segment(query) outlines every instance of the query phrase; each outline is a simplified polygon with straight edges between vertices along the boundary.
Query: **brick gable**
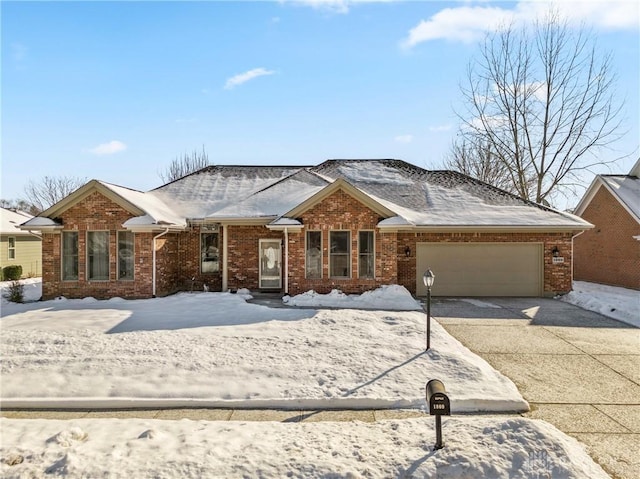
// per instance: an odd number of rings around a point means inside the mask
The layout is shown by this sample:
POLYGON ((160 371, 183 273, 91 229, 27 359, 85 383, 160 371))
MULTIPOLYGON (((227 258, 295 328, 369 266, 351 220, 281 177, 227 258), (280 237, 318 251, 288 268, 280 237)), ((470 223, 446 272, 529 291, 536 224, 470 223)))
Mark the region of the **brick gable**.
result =
POLYGON ((640 242, 632 237, 640 235, 640 225, 605 187, 601 186, 583 212, 582 217, 596 227, 586 231, 574 239, 574 272, 576 280, 592 282, 617 286, 640 290, 640 242))

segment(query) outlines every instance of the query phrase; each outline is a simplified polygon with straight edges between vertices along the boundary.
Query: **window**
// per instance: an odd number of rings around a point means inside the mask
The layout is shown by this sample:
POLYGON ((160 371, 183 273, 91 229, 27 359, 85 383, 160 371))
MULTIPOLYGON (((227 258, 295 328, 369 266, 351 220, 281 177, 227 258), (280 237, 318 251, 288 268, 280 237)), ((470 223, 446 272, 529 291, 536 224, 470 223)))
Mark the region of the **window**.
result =
POLYGON ((306 236, 306 278, 315 279, 322 278, 322 237, 320 231, 307 231, 306 236))
POLYGON ((78 232, 71 232, 67 231, 62 233, 62 280, 78 280, 78 232))
POLYGON ((89 281, 109 281, 109 231, 91 231, 87 233, 88 278, 89 281))
POLYGON ((134 280, 134 233, 129 231, 118 231, 118 280, 134 280))
POLYGON ((358 256, 358 274, 360 278, 374 278, 374 235, 373 231, 359 231, 358 256))
POLYGON ((220 265, 219 258, 219 237, 218 233, 201 233, 201 273, 215 273, 219 272, 220 265))
POLYGON ((350 231, 330 231, 330 253, 329 258, 330 276, 334 278, 346 278, 350 277, 350 231))
POLYGON ((8 237, 8 260, 12 260, 16 258, 16 238, 14 237, 8 237))

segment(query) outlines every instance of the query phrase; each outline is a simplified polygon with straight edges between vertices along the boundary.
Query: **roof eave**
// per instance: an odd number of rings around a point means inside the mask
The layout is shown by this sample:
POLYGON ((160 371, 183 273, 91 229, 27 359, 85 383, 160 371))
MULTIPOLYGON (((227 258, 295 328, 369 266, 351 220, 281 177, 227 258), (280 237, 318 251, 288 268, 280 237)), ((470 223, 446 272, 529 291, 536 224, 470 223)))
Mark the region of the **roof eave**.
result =
POLYGON ((503 233, 538 233, 542 232, 549 233, 575 233, 594 228, 593 224, 575 225, 524 225, 520 226, 506 225, 443 225, 401 225, 377 226, 383 232, 417 232, 450 233, 456 232, 503 233))

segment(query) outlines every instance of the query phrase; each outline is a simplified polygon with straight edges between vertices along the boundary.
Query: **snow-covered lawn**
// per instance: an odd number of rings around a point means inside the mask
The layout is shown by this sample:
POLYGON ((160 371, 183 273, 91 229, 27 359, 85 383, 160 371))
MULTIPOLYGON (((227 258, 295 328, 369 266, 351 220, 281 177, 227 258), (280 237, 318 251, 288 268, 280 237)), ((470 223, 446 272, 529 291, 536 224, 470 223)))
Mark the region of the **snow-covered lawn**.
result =
POLYGON ((2 431, 0 474, 5 478, 58 477, 99 478, 249 478, 409 478, 548 478, 603 479, 609 477, 591 459, 579 443, 545 422, 502 416, 485 417, 469 416, 443 418, 444 449, 431 451, 435 438, 432 417, 425 418, 382 421, 370 424, 358 422, 344 423, 329 422, 313 423, 170 421, 154 420, 82 419, 66 421, 38 420, 0 420, 2 431))
MULTIPOLYGON (((459 411, 527 409, 527 405, 511 382, 449 335, 436 321, 432 321, 432 351, 424 352, 425 316, 405 289, 391 286, 359 297, 308 294, 289 299, 289 304, 344 305, 359 309, 273 309, 246 302, 247 294, 209 293, 182 294, 150 300, 56 300, 18 305, 2 302, 0 349, 2 406, 161 406, 287 407, 303 409, 363 407, 423 407, 425 381, 437 377, 447 385, 454 415, 443 419, 444 450, 432 451, 435 434, 433 417, 375 422, 316 422, 308 423, 180 421, 133 419, 18 420, 0 418, 0 476, 8 478, 47 477, 173 478, 230 477, 362 478, 425 477, 459 478, 608 477, 577 442, 545 422, 509 416, 456 416, 459 411), (396 311, 360 309, 383 305, 396 311)), ((29 297, 38 298, 38 282, 27 284, 29 297)))
POLYGON ((153 407, 174 406, 317 408, 423 408, 427 380, 440 378, 448 388, 454 411, 521 411, 529 408, 512 382, 450 336, 438 323, 432 320, 432 349, 425 353, 425 317, 418 304, 405 289, 397 286, 378 289, 371 301, 387 298, 387 303, 415 311, 280 309, 247 303, 248 294, 212 293, 184 293, 164 298, 144 300, 56 300, 19 305, 3 304, 0 338, 2 402, 3 406, 69 406, 83 407, 148 405, 153 407))
POLYGON ((640 291, 580 281, 574 281, 573 286, 573 291, 562 297, 562 300, 581 307, 624 322, 640 328, 640 291))

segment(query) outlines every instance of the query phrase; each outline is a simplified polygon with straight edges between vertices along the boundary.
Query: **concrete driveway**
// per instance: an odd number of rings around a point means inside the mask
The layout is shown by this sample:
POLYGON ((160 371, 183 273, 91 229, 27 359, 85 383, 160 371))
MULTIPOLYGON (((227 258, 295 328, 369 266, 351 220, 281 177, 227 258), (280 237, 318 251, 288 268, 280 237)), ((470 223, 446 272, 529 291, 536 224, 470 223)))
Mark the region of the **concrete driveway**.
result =
POLYGON ((585 444, 592 457, 614 478, 634 479, 640 477, 640 329, 553 299, 523 298, 445 299, 437 298, 432 301, 431 314, 456 338, 512 380, 532 407, 526 416, 547 421, 585 444))

